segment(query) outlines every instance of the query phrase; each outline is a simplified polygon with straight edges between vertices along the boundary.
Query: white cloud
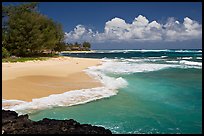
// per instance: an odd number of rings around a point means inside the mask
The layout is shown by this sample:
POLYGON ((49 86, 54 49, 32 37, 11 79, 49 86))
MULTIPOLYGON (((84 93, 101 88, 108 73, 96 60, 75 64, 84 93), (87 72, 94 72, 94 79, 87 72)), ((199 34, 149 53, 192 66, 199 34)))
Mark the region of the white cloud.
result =
POLYGON ((161 27, 161 25, 155 21, 153 21, 149 24, 150 25, 148 26, 153 28, 154 27, 158 29, 162 28, 161 27))
POLYGON ((165 36, 166 36, 164 40, 169 41, 182 41, 186 40, 193 39, 201 38, 202 36, 202 25, 195 21, 190 19, 191 18, 186 17, 183 22, 182 24, 177 21, 176 22, 174 18, 170 18, 166 24, 164 25, 166 28, 166 30, 164 32, 165 36))
POLYGON ((145 17, 141 15, 139 15, 139 16, 135 18, 131 24, 125 22, 125 20, 116 17, 105 23, 104 32, 100 33, 98 31, 94 32, 93 31, 92 29, 85 28, 85 26, 81 25, 77 25, 74 29, 74 30, 67 33, 65 33, 67 43, 68 42, 78 41, 101 42, 113 41, 117 42, 124 41, 130 42, 139 41, 162 41, 160 40, 167 41, 181 41, 200 38, 202 37, 202 25, 195 21, 187 17, 185 18, 184 19, 183 23, 180 22, 172 17, 168 19, 166 23, 164 24, 159 23, 155 20, 151 22, 145 17))
POLYGON ((145 19, 147 18, 141 15, 140 15, 136 18, 135 18, 132 24, 135 26, 140 27, 144 27, 148 25, 149 21, 150 20, 145 19))

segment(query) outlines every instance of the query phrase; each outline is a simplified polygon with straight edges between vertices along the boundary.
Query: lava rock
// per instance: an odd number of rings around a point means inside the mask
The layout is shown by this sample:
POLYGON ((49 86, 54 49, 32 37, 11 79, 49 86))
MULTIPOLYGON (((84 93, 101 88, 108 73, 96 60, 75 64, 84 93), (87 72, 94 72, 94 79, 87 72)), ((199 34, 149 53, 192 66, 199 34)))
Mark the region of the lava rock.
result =
POLYGON ((29 119, 28 115, 22 115, 18 116, 18 114, 14 111, 8 111, 2 110, 2 134, 112 134, 110 130, 108 129, 102 128, 104 127, 93 126, 89 124, 81 124, 76 121, 72 119, 66 120, 58 120, 45 118, 42 120, 36 122, 29 119))

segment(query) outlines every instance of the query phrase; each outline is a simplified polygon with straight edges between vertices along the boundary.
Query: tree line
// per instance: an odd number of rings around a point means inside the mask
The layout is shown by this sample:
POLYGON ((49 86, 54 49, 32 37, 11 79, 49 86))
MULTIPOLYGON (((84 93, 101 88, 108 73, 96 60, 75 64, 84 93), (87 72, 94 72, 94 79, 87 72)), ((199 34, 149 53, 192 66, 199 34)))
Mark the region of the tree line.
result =
POLYGON ((16 6, 3 6, 2 9, 2 57, 6 57, 7 55, 24 56, 30 56, 42 54, 45 51, 53 52, 60 51, 63 45, 64 35, 64 34, 62 30, 62 26, 58 23, 49 18, 44 15, 40 14, 38 10, 37 9, 37 3, 31 3, 27 4, 24 4, 16 6))
POLYGON ((84 42, 81 44, 77 42, 73 43, 75 44, 71 43, 66 43, 66 47, 65 50, 68 51, 90 51, 91 45, 89 42, 84 42))
POLYGON ((73 50, 78 48, 78 50, 86 50, 90 49, 90 43, 84 42, 82 45, 77 43, 73 44, 68 44, 64 42, 64 33, 61 24, 54 21, 46 16, 41 14, 38 10, 38 3, 34 2, 31 3, 18 5, 16 6, 11 5, 9 6, 2 6, 2 58, 8 57, 13 55, 21 57, 38 56, 42 55, 46 53, 54 53, 59 52, 65 50, 73 50))

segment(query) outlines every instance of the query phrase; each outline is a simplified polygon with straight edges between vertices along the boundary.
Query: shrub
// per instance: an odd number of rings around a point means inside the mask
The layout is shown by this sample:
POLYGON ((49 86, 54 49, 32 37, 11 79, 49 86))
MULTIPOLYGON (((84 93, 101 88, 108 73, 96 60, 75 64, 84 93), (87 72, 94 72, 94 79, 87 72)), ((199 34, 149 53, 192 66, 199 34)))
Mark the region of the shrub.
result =
POLYGON ((6 58, 10 56, 10 54, 5 47, 2 47, 2 58, 6 58))

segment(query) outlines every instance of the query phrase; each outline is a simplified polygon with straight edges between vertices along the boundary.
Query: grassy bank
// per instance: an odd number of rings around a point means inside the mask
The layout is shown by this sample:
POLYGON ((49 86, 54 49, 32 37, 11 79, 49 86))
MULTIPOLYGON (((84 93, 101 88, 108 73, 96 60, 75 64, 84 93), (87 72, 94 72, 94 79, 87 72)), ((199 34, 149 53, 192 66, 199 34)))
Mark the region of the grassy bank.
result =
POLYGON ((40 61, 49 59, 51 57, 19 57, 17 58, 4 58, 3 57, 2 62, 12 62, 10 63, 19 62, 33 61, 37 61, 40 60, 40 61))
POLYGON ((50 58, 55 58, 59 57, 59 54, 58 53, 54 54, 47 54, 43 53, 45 54, 37 54, 32 56, 26 57, 19 57, 13 56, 5 58, 2 58, 2 62, 12 62, 10 63, 19 62, 34 61, 41 61, 46 60, 50 58))

